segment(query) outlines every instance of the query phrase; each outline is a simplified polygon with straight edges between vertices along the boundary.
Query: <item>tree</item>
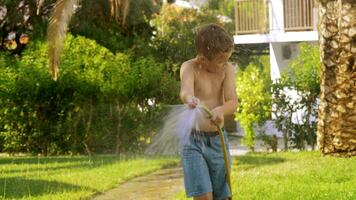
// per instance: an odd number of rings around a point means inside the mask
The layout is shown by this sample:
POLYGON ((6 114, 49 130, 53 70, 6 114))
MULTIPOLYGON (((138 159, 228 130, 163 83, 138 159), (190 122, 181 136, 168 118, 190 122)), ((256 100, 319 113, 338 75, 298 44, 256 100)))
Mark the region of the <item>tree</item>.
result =
POLYGON ((270 109, 271 95, 269 91, 270 85, 270 77, 267 75, 269 71, 268 57, 261 57, 252 62, 243 70, 238 71, 236 80, 237 84, 236 92, 239 98, 240 105, 235 114, 235 119, 239 121, 244 131, 243 143, 249 147, 254 152, 255 140, 256 136, 255 131, 256 128, 270 118, 270 109))
POLYGON ((301 119, 297 118, 297 122, 293 123, 290 123, 291 127, 288 127, 286 131, 291 131, 289 136, 295 148, 304 149, 304 142, 314 148, 316 141, 316 123, 314 119, 317 115, 317 101, 320 91, 320 58, 319 49, 316 45, 308 43, 300 43, 300 55, 290 63, 290 68, 287 72, 283 73, 280 82, 283 86, 282 90, 287 89, 290 91, 295 91, 299 97, 297 100, 287 100, 286 103, 291 105, 279 105, 276 107, 290 107, 289 111, 290 113, 297 112, 302 110, 303 112, 301 119))
POLYGON ((232 20, 234 21, 234 14, 235 16, 234 9, 235 1, 233 0, 208 0, 204 6, 203 8, 205 9, 217 11, 220 15, 223 15, 228 17, 232 20))
POLYGON ((320 49, 321 58, 322 62, 321 67, 321 82, 320 86, 321 92, 320 99, 318 127, 318 144, 323 154, 328 154, 344 156, 352 156, 356 155, 356 88, 356 22, 356 2, 353 0, 318 0, 319 4, 319 27, 320 49))
MULTIPOLYGON (((62 49, 64 37, 67 31, 68 25, 73 14, 79 3, 79 0, 58 0, 55 5, 48 29, 49 54, 49 60, 51 73, 53 80, 57 80, 59 60, 62 49)), ((110 4, 111 9, 110 10, 112 16, 123 24, 127 23, 126 22, 126 17, 129 10, 129 0, 108 0, 110 4)))
POLYGON ((50 10, 52 9, 54 0, 41 1, 25 0, 0 0, 0 50, 3 51, 9 52, 14 55, 21 55, 22 51, 29 41, 40 38, 44 37, 44 32, 48 19, 50 10))

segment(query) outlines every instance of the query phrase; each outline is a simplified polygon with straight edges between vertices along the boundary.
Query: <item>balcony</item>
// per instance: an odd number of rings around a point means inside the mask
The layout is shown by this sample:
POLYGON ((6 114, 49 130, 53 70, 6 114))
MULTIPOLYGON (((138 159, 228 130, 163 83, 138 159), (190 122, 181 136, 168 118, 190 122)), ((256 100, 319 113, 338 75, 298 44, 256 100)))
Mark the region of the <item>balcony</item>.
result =
POLYGON ((235 20, 236 24, 235 25, 237 34, 246 34, 261 33, 265 33, 269 31, 269 25, 268 27, 269 21, 269 16, 268 18, 269 13, 268 4, 266 0, 237 0, 235 6, 235 20))
POLYGON ((284 25, 285 31, 300 31, 313 30, 314 28, 314 0, 284 0, 284 25))
POLYGON ((290 32, 293 31, 312 31, 316 29, 317 11, 314 5, 314 0, 237 0, 235 6, 235 20, 236 34, 240 35, 247 34, 262 34, 274 31, 290 32))

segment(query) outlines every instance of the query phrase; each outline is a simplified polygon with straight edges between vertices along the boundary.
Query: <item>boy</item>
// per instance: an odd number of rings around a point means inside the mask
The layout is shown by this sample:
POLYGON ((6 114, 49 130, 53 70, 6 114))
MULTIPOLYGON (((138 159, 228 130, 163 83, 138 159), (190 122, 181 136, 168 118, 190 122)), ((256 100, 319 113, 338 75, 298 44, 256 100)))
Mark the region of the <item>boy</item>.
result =
MULTIPOLYGON (((236 95, 233 66, 227 62, 232 53, 234 43, 232 39, 224 29, 214 24, 210 24, 201 28, 198 33, 196 39, 196 43, 197 57, 187 61, 182 64, 180 73, 181 85, 180 98, 184 104, 188 104, 191 108, 195 108, 200 102, 210 109, 214 115, 210 118, 198 119, 198 124, 199 130, 192 130, 189 140, 183 147, 181 154, 183 168, 186 193, 188 197, 194 197, 194 200, 222 200, 231 198, 231 193, 227 183, 225 165, 222 152, 220 139, 215 125, 219 125, 222 129, 224 122, 224 115, 235 113, 238 104, 236 95), (197 136, 201 139, 196 141, 197 136)), ((228 155, 229 161, 229 166, 231 167, 230 155, 228 155)), ((227 138, 225 130, 224 135, 227 144, 227 138)))

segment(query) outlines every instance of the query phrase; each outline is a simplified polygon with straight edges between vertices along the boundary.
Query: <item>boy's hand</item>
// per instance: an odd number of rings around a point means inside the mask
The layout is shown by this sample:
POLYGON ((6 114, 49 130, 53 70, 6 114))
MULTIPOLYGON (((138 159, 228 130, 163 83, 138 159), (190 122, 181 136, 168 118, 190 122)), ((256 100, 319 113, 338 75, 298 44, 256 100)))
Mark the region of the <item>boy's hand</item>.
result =
POLYGON ((197 98, 193 96, 189 96, 187 100, 187 103, 190 108, 196 108, 196 107, 200 102, 201 101, 197 98))
POLYGON ((216 125, 220 125, 222 122, 223 121, 224 113, 221 109, 220 107, 217 107, 212 110, 212 115, 210 119, 213 124, 216 125))

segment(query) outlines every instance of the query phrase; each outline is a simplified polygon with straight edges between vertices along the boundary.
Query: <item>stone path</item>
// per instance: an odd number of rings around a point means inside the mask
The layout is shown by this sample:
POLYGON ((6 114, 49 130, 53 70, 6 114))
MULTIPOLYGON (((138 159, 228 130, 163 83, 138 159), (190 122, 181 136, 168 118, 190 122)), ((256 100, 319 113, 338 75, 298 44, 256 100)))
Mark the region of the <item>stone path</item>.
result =
POLYGON ((148 175, 136 178, 129 181, 120 185, 116 188, 109 191, 101 195, 94 197, 93 200, 148 200, 167 199, 171 199, 180 192, 184 190, 183 185, 183 173, 181 168, 171 168, 169 169, 163 169, 148 175))

